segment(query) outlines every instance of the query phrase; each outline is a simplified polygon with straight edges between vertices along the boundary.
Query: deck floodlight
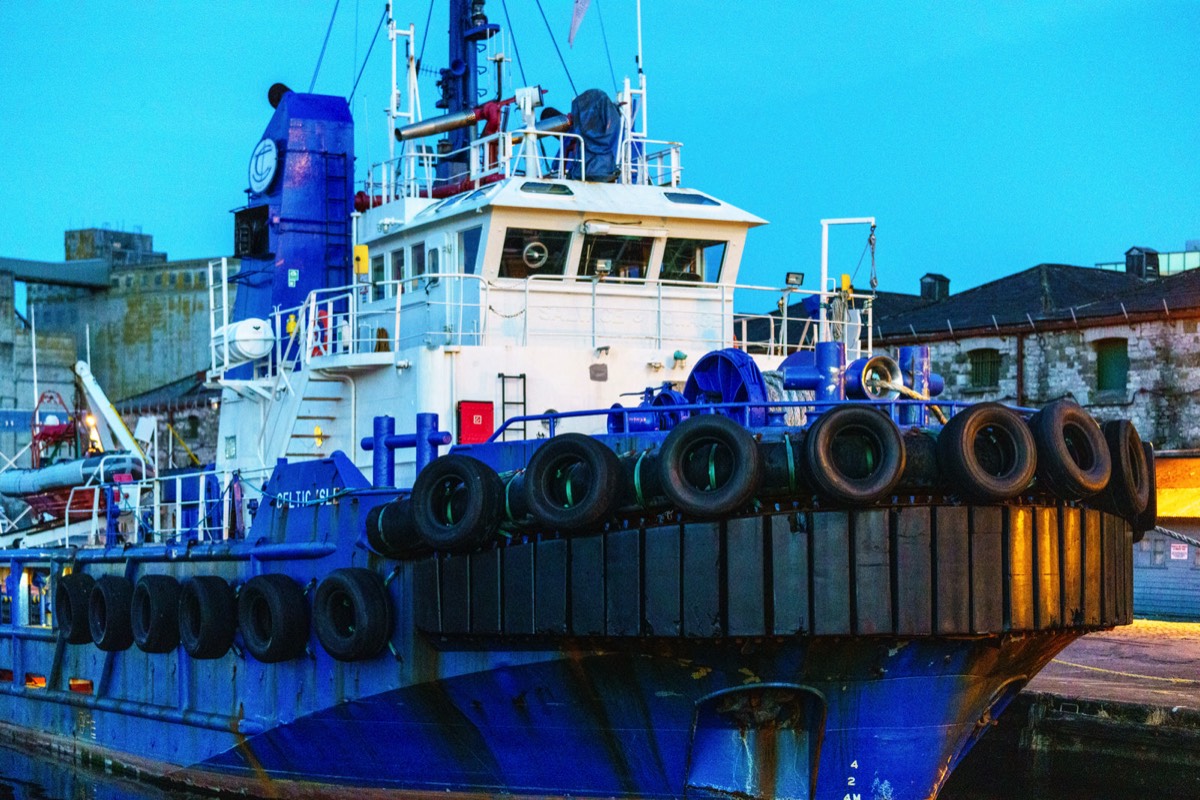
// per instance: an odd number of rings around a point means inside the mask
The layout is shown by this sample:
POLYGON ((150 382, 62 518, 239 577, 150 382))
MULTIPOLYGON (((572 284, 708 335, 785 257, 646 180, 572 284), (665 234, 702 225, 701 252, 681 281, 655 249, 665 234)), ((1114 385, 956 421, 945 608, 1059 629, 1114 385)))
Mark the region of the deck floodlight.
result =
POLYGON ((787 286, 801 286, 804 280, 804 272, 787 272, 785 282, 787 286))

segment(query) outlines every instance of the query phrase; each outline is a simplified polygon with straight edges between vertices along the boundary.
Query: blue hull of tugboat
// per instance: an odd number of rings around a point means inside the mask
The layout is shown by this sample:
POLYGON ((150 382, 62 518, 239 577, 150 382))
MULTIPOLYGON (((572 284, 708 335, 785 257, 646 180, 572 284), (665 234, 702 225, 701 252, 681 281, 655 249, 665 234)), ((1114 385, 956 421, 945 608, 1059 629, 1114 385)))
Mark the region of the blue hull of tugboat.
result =
MULTIPOLYGON (((663 645, 641 654, 477 653, 435 657, 443 669, 488 667, 482 671, 372 694, 336 703, 256 734, 237 734, 199 716, 171 721, 134 708, 134 700, 121 709, 6 693, 0 698, 0 713, 27 743, 45 735, 57 747, 127 763, 141 772, 214 787, 268 793, 297 784, 315 795, 358 795, 371 790, 563 796, 670 797, 720 795, 829 798, 930 796, 980 733, 981 710, 993 700, 988 716, 996 715, 1026 680, 1011 677, 1033 674, 1076 634, 1047 632, 1001 643, 997 640, 922 642, 886 639, 762 645, 766 652, 746 657, 736 644, 718 648, 663 645), (705 699, 732 687, 777 689, 798 684, 820 692, 829 702, 822 732, 799 725, 752 731, 704 713, 705 699), (813 767, 818 767, 815 795, 810 790, 813 767), (521 665, 502 662, 547 659, 521 665)), ((249 679, 264 691, 308 683, 297 672, 314 673, 312 665, 287 665, 249 679)), ((363 675, 327 675, 330 682, 339 677, 368 681, 363 675)), ((147 694, 159 675, 147 672, 147 694)))
POLYGON ((1028 679, 1079 634, 1129 619, 1130 529, 1123 519, 1067 504, 979 507, 910 505, 855 511, 779 510, 717 522, 662 522, 573 538, 531 537, 473 553, 398 562, 377 557, 361 544, 367 512, 396 493, 371 489, 347 461, 336 458, 277 470, 266 492, 277 499, 261 510, 245 540, 90 550, 9 551, 13 575, 35 566, 100 575, 216 575, 238 585, 261 573, 281 573, 310 588, 334 570, 354 565, 385 574, 395 625, 383 655, 352 663, 335 661, 310 633, 305 656, 264 664, 238 646, 218 659, 193 659, 181 648, 161 654, 69 644, 50 629, 8 624, 0 630, 0 719, 11 737, 81 757, 105 758, 148 776, 251 794, 362 798, 399 792, 495 793, 538 796, 873 798, 934 797, 957 761, 1028 679), (321 502, 289 507, 285 498, 305 498, 322 486, 321 502))
POLYGON ((999 656, 995 641, 931 645, 882 640, 823 648, 792 644, 761 658, 737 658, 736 649, 707 663, 728 662, 714 670, 691 658, 661 655, 561 657, 546 663, 505 667, 390 692, 330 708, 247 740, 246 744, 205 762, 204 767, 247 777, 262 769, 275 778, 372 788, 565 796, 679 797, 710 793, 744 796, 840 798, 844 796, 911 798, 930 796, 980 731, 978 702, 989 699, 1011 671, 1030 675, 1075 635, 1038 635, 999 656), (788 676, 822 692, 831 701, 823 733, 783 727, 768 736, 732 726, 704 727, 696 712, 707 694, 749 684, 756 669, 768 675, 788 676), (834 662, 858 666, 855 672, 888 671, 887 677, 862 679, 825 674, 834 662), (815 795, 810 793, 811 768, 821 762, 815 795))

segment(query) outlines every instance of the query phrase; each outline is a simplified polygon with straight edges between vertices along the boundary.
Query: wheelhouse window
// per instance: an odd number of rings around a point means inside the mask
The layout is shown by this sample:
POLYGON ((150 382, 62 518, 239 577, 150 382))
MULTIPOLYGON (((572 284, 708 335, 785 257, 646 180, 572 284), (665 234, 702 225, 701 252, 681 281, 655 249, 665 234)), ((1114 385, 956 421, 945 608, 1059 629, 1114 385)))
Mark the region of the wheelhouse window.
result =
POLYGON ((372 256, 371 263, 372 299, 378 300, 384 297, 385 286, 383 284, 386 279, 386 270, 385 259, 383 255, 372 256))
POLYGON ((572 234, 568 231, 555 231, 520 228, 510 228, 506 233, 501 260, 499 278, 525 278, 536 275, 563 275, 567 252, 572 234))
MULTIPOLYGON (((404 248, 398 248, 390 253, 390 271, 386 278, 395 281, 402 281, 405 277, 406 252, 404 248)), ((403 284, 396 284, 396 287, 389 286, 384 294, 389 297, 396 293, 397 289, 401 292, 403 291, 403 284)))
POLYGON ((1097 391, 1104 393, 1124 394, 1127 390, 1129 363, 1127 338, 1112 338, 1095 341, 1097 361, 1097 391))
POLYGON ((646 237, 607 235, 587 235, 584 239, 582 255, 579 272, 579 276, 610 276, 615 278, 645 279, 654 238, 646 237))
POLYGON ((459 272, 466 274, 476 274, 478 254, 482 228, 475 227, 466 230, 460 231, 458 235, 458 250, 460 262, 458 266, 459 272))
POLYGON ((978 348, 968 352, 969 366, 969 385, 971 389, 994 389, 999 387, 1001 356, 999 350, 992 348, 978 348))
POLYGON ((665 246, 660 276, 662 280, 687 281, 713 283, 719 280, 727 245, 724 241, 693 239, 668 239, 665 246))
POLYGON ((410 251, 409 274, 412 279, 410 286, 410 290, 414 290, 420 285, 420 277, 426 273, 425 243, 417 243, 412 246, 410 251))

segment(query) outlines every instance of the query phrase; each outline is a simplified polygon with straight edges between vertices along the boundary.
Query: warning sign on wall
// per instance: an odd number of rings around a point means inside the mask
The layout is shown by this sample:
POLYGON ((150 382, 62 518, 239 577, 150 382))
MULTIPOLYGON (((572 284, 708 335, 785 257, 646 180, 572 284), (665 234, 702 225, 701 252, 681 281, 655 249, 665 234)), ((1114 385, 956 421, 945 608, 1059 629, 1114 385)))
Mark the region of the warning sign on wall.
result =
POLYGON ((1170 548, 1170 560, 1187 560, 1189 557, 1189 545, 1185 543, 1171 543, 1170 548))

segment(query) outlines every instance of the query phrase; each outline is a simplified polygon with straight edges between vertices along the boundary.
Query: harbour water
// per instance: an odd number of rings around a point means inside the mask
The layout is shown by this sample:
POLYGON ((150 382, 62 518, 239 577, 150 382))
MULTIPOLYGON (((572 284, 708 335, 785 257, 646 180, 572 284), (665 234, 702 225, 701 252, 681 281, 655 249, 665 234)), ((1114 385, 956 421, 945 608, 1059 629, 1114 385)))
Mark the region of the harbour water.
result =
POLYGON ((106 771, 101 766, 93 767, 69 764, 64 761, 32 754, 6 744, 0 747, 0 800, 169 800, 201 800, 203 795, 175 789, 167 789, 106 771))
MULTIPOLYGON (((200 800, 209 796, 177 789, 169 789, 108 772, 100 766, 75 765, 29 753, 6 745, 0 747, 0 800, 200 800)), ((1090 770, 1097 779, 1081 784, 1076 769, 1035 782, 1026 782, 998 762, 987 764, 964 764, 965 769, 955 773, 939 800, 1139 800, 1146 797, 1183 797, 1191 795, 1150 790, 1145 786, 1135 786, 1133 776, 1119 772, 1108 774, 1097 764, 1090 764, 1090 770)), ((862 795, 862 800, 883 800, 862 795)))

